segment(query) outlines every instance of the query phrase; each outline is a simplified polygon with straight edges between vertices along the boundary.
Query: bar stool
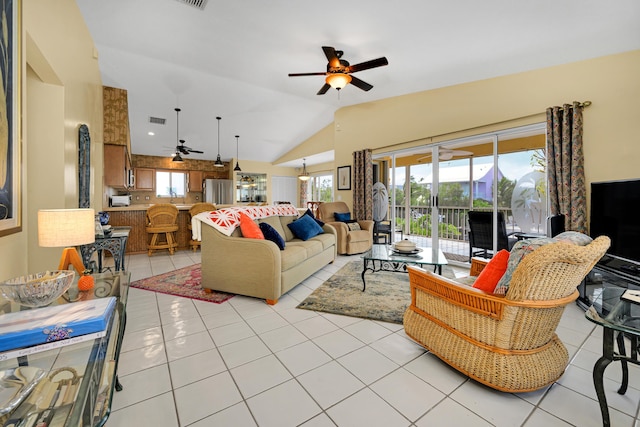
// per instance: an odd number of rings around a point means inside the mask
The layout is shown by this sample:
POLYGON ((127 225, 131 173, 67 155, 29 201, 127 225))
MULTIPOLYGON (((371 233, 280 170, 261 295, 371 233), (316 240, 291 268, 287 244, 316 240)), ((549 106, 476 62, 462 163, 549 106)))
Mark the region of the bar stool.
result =
POLYGON ((147 223, 146 232, 152 235, 148 248, 148 255, 151 256, 154 250, 164 249, 168 249, 171 255, 173 255, 178 245, 175 238, 174 234, 178 229, 177 218, 178 214, 178 210, 175 205, 167 203, 159 203, 148 208, 147 213, 147 223))
MULTIPOLYGON (((211 203, 203 202, 193 204, 189 211, 190 219, 188 225, 188 229, 192 231, 192 224, 191 219, 196 215, 203 212, 210 212, 216 210, 216 205, 211 203)), ((198 247, 200 246, 201 242, 197 240, 193 240, 191 233, 190 247, 191 246, 193 251, 196 252, 198 247)))

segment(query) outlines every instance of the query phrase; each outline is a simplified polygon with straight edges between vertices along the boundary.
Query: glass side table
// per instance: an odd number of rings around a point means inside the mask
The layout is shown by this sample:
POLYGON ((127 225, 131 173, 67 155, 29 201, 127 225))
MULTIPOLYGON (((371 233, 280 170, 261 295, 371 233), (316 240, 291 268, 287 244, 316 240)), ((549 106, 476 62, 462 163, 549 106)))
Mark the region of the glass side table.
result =
MULTIPOLYGON (((114 314, 106 330, 106 336, 36 353, 0 361, 0 369, 14 368, 20 366, 34 366, 42 369, 47 373, 41 383, 47 383, 44 388, 36 388, 23 402, 12 411, 0 418, 0 426, 9 420, 28 420, 48 410, 53 416, 46 425, 50 427, 63 426, 103 426, 108 419, 114 390, 121 390, 117 374, 118 360, 126 323, 126 307, 130 277, 130 272, 119 271, 114 273, 93 274, 95 285, 91 291, 79 291, 77 287, 77 276, 69 290, 51 305, 68 304, 78 301, 112 297, 116 297, 117 302, 114 314), (40 396, 45 395, 44 390, 50 390, 50 383, 54 383, 59 391, 58 400, 52 398, 46 407, 42 407, 40 396), (63 394, 61 390, 71 390, 63 394)), ((30 309, 0 298, 0 322, 4 313, 30 309)))
POLYGON ((622 365, 622 381, 617 393, 625 395, 628 385, 629 378, 628 369, 628 363, 640 365, 638 356, 640 339, 640 304, 634 303, 621 299, 622 294, 628 289, 614 286, 612 287, 603 287, 601 291, 593 300, 593 305, 584 313, 587 319, 603 327, 603 354, 596 362, 593 369, 593 380, 601 411, 604 426, 610 426, 610 417, 603 382, 604 371, 609 364, 614 361, 620 361, 622 365), (625 344, 625 336, 630 342, 630 352, 628 356, 625 344))

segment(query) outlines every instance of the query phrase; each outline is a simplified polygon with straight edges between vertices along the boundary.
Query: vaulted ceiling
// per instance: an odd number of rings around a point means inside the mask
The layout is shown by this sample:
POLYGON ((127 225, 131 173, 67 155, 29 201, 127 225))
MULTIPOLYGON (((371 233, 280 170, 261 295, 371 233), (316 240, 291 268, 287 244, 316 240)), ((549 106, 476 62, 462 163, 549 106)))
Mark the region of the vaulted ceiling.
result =
MULTIPOLYGON (((236 156, 236 135, 239 135, 239 159, 273 162, 333 121, 333 113, 341 107, 461 83, 586 59, 640 48, 640 3, 636 0, 538 0, 533 2, 458 0, 454 1, 418 0, 352 0, 339 3, 302 0, 245 0, 241 1, 187 0, 204 5, 202 9, 181 0, 76 0, 98 50, 103 84, 128 90, 131 140, 133 154, 169 155, 177 144, 175 107, 180 107, 179 137, 190 147, 205 152, 189 156, 196 159, 216 159, 218 148, 216 116, 220 116, 220 154, 224 161, 236 156), (332 46, 344 52, 343 58, 353 64, 384 56, 390 65, 359 72, 356 76, 374 86, 368 93, 348 84, 340 93, 332 89, 324 95, 315 95, 324 83, 324 76, 288 77, 288 73, 326 71, 327 60, 321 46, 332 46), (150 123, 150 117, 167 119, 164 125, 150 123)), ((308 165, 330 160, 332 153, 306 157, 308 165)))

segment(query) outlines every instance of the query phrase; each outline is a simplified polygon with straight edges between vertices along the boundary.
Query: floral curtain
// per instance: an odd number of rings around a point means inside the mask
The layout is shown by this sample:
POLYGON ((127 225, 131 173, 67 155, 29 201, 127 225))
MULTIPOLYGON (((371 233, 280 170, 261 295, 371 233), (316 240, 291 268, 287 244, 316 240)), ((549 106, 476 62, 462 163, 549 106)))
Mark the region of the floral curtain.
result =
POLYGON ((372 220, 373 216, 373 171, 372 152, 369 148, 364 150, 353 153, 353 166, 354 172, 353 176, 354 180, 353 191, 353 204, 354 218, 361 220, 372 220))
POLYGON ((583 128, 582 107, 580 103, 574 101, 572 105, 566 104, 561 107, 551 107, 546 110, 547 124, 547 158, 548 180, 551 214, 564 214, 566 219, 566 229, 586 233, 587 229, 586 202, 586 189, 584 167, 583 144, 583 128))

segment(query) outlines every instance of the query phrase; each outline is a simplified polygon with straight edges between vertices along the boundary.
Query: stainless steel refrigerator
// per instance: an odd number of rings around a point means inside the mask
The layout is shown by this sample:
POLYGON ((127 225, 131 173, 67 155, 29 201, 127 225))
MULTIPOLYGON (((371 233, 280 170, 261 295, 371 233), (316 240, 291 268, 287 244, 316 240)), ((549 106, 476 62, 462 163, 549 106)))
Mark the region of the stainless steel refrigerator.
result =
POLYGON ((203 196, 204 202, 213 203, 217 205, 224 205, 226 204, 231 205, 235 203, 234 198, 234 189, 233 180, 225 179, 207 179, 203 181, 203 196))

